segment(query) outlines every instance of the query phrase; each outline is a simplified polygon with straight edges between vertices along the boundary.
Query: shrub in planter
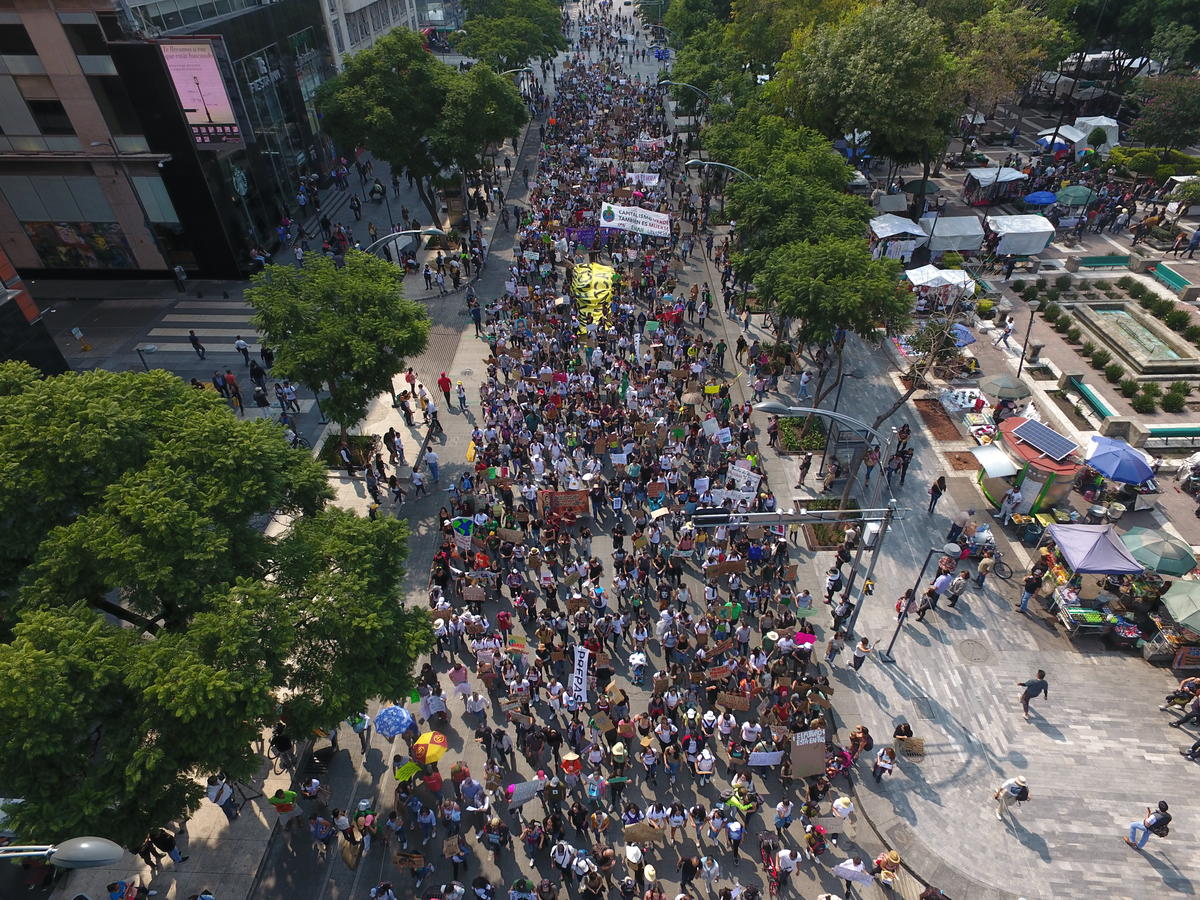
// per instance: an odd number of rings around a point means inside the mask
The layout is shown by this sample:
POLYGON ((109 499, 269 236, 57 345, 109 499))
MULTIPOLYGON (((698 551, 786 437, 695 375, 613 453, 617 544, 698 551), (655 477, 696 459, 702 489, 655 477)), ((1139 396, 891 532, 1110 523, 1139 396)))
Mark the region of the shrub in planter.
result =
POLYGON ((1150 294, 1144 294, 1136 299, 1140 307, 1148 311, 1151 311, 1159 298, 1156 297, 1150 294))
POLYGON ((1186 397, 1191 393, 1191 387, 1190 383, 1184 380, 1179 380, 1172 382, 1168 389, 1168 393, 1179 394, 1186 397))
POLYGON ((1069 341, 1074 344, 1078 344, 1082 336, 1082 332, 1080 328, 1076 326, 1070 326, 1066 332, 1066 336, 1069 341))
POLYGON ((1151 296, 1151 291, 1143 283, 1134 281, 1127 291, 1129 295, 1139 300, 1144 297, 1151 296))
POLYGON ((1182 336, 1191 343, 1200 344, 1200 325, 1188 325, 1182 333, 1182 336))
POLYGON ((1149 308, 1152 313, 1158 318, 1163 319, 1170 313, 1176 309, 1173 301, 1163 298, 1155 297, 1149 308))
POLYGON ((1186 407, 1186 396, 1178 393, 1168 392, 1161 400, 1161 405, 1164 412, 1173 413, 1182 413, 1186 407))
POLYGON ((1015 279, 1010 284, 1013 291, 1019 294, 1024 292, 1027 286, 1027 282, 1022 279, 1015 279))
POLYGON ((1125 397, 1129 399, 1133 398, 1139 392, 1140 384, 1134 379, 1131 378, 1121 379, 1118 388, 1121 394, 1125 397))
POLYGON ((1091 357, 1098 349, 1097 345, 1091 341, 1085 341, 1081 348, 1081 352, 1084 357, 1091 357))
POLYGON ((1072 275, 1064 273, 1058 276, 1055 280, 1055 287, 1061 291, 1065 291, 1071 287, 1073 280, 1072 275))
POLYGON ((1125 377, 1126 373, 1122 366, 1116 363, 1110 363, 1104 367, 1104 373, 1106 380, 1115 384, 1119 382, 1125 377))
POLYGON ((1109 290, 1111 286, 1110 282, 1104 279, 1093 282, 1096 289, 1101 291, 1105 291, 1109 290))
POLYGON ((1025 301, 1031 303, 1035 302, 1038 298, 1038 289, 1033 285, 1029 285, 1022 291, 1022 296, 1025 301))
POLYGON ((1161 396, 1163 392, 1161 386, 1155 382, 1147 382, 1142 385, 1141 393, 1145 395, 1155 397, 1161 396))
POLYGON ((1151 395, 1139 394, 1130 401, 1134 411, 1140 414, 1150 414, 1156 411, 1157 405, 1157 397, 1151 395))
POLYGON ((1045 293, 1048 300, 1052 303, 1057 302, 1061 296, 1061 291, 1057 288, 1049 288, 1045 293))
POLYGON ((985 299, 978 302, 976 306, 976 313, 980 319, 989 319, 993 317, 995 305, 993 301, 985 299))
POLYGON ((942 266, 945 269, 961 269, 963 265, 964 260, 963 256, 959 253, 951 251, 947 252, 943 255, 942 266))
POLYGON ((1073 327, 1071 317, 1064 315, 1054 322, 1053 326, 1056 331, 1064 335, 1073 327))
POLYGON ((1164 318, 1165 324, 1174 331, 1181 332, 1190 325, 1192 324, 1192 319, 1187 311, 1180 309, 1175 309, 1168 313, 1164 318))
POLYGON ((1104 367, 1111 361, 1112 357, 1110 352, 1104 349, 1100 349, 1091 355, 1091 362, 1093 366, 1099 369, 1104 367))
POLYGON ((1056 321, 1062 315, 1063 311, 1061 307, 1056 303, 1050 301, 1042 308, 1042 313, 1046 320, 1051 322, 1056 321))
POLYGON ((1038 277, 1034 283, 1039 290, 1045 289, 1046 284, 1046 279, 1042 277, 1038 277))
POLYGON ((800 436, 804 430, 805 420, 797 417, 787 417, 779 419, 779 444, 782 449, 788 451, 819 451, 823 449, 825 444, 825 430, 821 421, 816 419, 811 422, 802 441, 800 436))
POLYGON ((1135 287, 1140 287, 1140 284, 1134 280, 1131 276, 1123 276, 1117 280, 1117 285, 1124 290, 1131 293, 1134 291, 1135 287))

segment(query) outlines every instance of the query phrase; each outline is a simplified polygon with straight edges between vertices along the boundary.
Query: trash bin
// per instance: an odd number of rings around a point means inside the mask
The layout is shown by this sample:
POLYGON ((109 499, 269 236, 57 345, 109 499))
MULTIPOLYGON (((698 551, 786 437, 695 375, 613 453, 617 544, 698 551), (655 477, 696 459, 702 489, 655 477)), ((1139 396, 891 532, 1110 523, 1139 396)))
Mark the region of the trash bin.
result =
POLYGON ((1044 528, 1040 524, 1034 523, 1027 524, 1022 535, 1022 542, 1025 546, 1036 547, 1040 542, 1044 532, 1044 528))

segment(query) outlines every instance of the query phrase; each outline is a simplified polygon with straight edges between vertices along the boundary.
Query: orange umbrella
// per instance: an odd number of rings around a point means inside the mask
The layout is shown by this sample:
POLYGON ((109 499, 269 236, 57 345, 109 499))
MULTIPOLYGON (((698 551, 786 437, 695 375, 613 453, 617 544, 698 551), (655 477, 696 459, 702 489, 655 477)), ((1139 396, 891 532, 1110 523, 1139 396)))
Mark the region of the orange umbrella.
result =
POLYGON ((448 752, 448 739, 444 734, 437 732, 429 732, 420 736, 412 746, 412 759, 422 764, 433 764, 448 752))

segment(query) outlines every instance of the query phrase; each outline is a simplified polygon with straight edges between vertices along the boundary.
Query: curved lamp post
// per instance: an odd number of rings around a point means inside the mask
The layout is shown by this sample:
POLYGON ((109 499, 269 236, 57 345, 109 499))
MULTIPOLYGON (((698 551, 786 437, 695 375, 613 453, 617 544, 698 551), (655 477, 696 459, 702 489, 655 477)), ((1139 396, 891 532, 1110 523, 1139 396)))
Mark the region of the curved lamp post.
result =
POLYGON ((367 253, 374 252, 377 248, 394 241, 399 238, 412 235, 435 236, 445 236, 446 232, 439 228, 433 226, 419 229, 393 232, 379 239, 362 250, 367 253))
POLYGON ((86 836, 68 839, 56 845, 41 845, 7 846, 0 848, 0 860, 8 859, 40 857, 52 865, 62 868, 72 869, 93 868, 114 865, 123 858, 125 851, 121 846, 108 839, 91 836, 86 836))
POLYGON ((497 73, 498 75, 502 76, 519 72, 526 72, 532 74, 533 70, 528 67, 520 67, 497 73))
POLYGON ((709 160, 702 160, 697 158, 686 161, 684 167, 716 167, 728 170, 751 180, 757 180, 757 177, 737 167, 731 165, 709 160))
POLYGON ((697 87, 689 83, 667 80, 665 79, 658 82, 658 86, 668 85, 688 88, 703 97, 706 101, 711 99, 709 94, 697 87))

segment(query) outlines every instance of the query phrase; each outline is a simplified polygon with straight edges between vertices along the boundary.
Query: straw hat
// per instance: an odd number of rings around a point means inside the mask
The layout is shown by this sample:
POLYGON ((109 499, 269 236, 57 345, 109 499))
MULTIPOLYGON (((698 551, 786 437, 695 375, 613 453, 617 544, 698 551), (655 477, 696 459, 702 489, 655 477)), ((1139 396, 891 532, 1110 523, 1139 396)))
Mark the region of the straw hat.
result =
POLYGON ((1015 780, 1018 785, 1023 787, 1027 785, 1026 779, 1022 776, 1018 776, 1015 780))
POLYGON ((894 865, 898 865, 901 860, 900 854, 896 850, 892 850, 888 852, 886 857, 888 861, 894 865))
POLYGON ((576 761, 580 759, 579 754, 572 752, 570 752, 563 755, 563 761, 576 761))

